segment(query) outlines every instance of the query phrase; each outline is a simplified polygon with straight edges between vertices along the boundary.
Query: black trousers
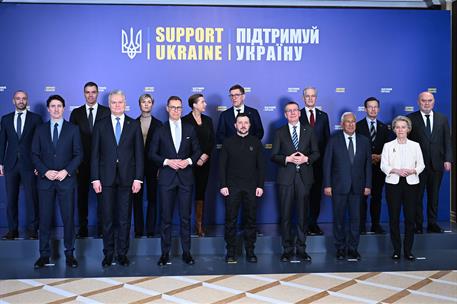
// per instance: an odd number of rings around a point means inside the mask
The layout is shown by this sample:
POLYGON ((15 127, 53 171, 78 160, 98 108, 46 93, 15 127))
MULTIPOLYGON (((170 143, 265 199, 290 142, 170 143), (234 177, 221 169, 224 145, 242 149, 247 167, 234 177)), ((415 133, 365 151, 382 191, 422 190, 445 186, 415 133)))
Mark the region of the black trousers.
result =
POLYGON ((439 191, 441 183, 443 176, 443 170, 437 171, 426 167, 419 177, 420 179, 420 190, 418 199, 420 204, 417 204, 416 213, 416 217, 415 222, 417 227, 422 227, 423 223, 423 199, 425 191, 427 192, 427 215, 428 225, 436 224, 437 220, 438 205, 439 199, 439 191))
POLYGON ((358 193, 356 194, 352 193, 346 194, 336 194, 334 193, 332 197, 333 207, 333 215, 334 219, 333 232, 336 250, 343 250, 347 249, 352 250, 357 250, 360 237, 360 202, 363 195, 358 193), (346 228, 346 214, 349 214, 349 229, 346 228))
POLYGON ((140 235, 144 235, 144 229, 145 221, 144 223, 143 202, 144 190, 146 187, 146 195, 148 203, 147 207, 146 216, 146 233, 149 235, 153 235, 155 230, 157 214, 157 182, 156 171, 155 174, 149 174, 145 175, 145 183, 143 183, 142 187, 138 193, 134 194, 133 205, 134 227, 135 234, 140 235))
POLYGON ((239 210, 241 205, 243 210, 244 242, 246 251, 254 250, 256 239, 256 203, 255 188, 251 189, 242 189, 234 187, 229 187, 229 195, 226 199, 225 218, 225 237, 227 253, 229 255, 235 255, 236 249, 236 244, 237 226, 239 210))
MULTIPOLYGON (((370 199, 370 207, 371 225, 379 225, 380 221, 381 208, 382 204, 382 192, 385 182, 385 174, 381 171, 379 166, 372 165, 372 185, 370 199)), ((365 228, 367 218, 367 214, 368 196, 363 196, 362 198, 360 212, 361 210, 360 219, 360 223, 361 227, 365 228)))
POLYGON ((401 253, 400 221, 400 215, 402 207, 403 207, 405 229, 405 233, 403 245, 404 254, 410 254, 412 249, 414 238, 414 221, 417 203, 417 199, 419 195, 420 185, 408 185, 405 178, 401 177, 398 184, 386 184, 386 196, 389 212, 390 234, 393 247, 396 253, 401 253))
POLYGON ((296 248, 297 253, 301 253, 305 252, 306 246, 306 233, 308 228, 309 208, 309 192, 312 185, 304 184, 299 173, 297 172, 291 185, 278 185, 278 191, 280 203, 281 217, 281 228, 282 244, 284 253, 293 254, 296 248), (295 205, 296 225, 296 240, 295 242, 291 227, 294 207, 295 205))
POLYGON ((50 238, 53 219, 55 215, 55 201, 57 196, 59 204, 61 219, 64 226, 64 239, 65 255, 69 256, 73 255, 75 238, 74 217, 74 188, 68 189, 61 189, 58 187, 54 186, 46 190, 38 190, 39 200, 39 214, 40 220, 39 237, 40 257, 51 257, 50 238))
POLYGON ((179 215, 180 217, 180 233, 182 252, 190 252, 191 242, 191 231, 190 227, 191 207, 193 185, 185 185, 181 183, 177 175, 176 174, 173 180, 169 185, 159 185, 159 192, 161 208, 161 240, 162 254, 166 254, 169 253, 171 247, 172 225, 172 221, 175 203, 178 200, 179 215))
POLYGON ((309 217, 308 224, 311 226, 316 225, 320 212, 320 208, 323 190, 323 165, 321 160, 317 160, 313 165, 313 170, 314 182, 311 187, 309 201, 309 217))
POLYGON ((38 197, 36 185, 36 178, 32 170, 22 168, 22 165, 18 162, 11 170, 5 170, 5 181, 7 201, 7 213, 8 227, 9 231, 18 231, 18 216, 19 198, 20 184, 22 183, 26 200, 26 224, 28 232, 32 232, 33 233, 37 231, 39 222, 38 197))
MULTIPOLYGON (((78 220, 80 229, 87 229, 88 225, 88 217, 89 195, 89 191, 93 191, 92 185, 90 181, 90 163, 82 163, 79 168, 77 177, 78 183, 77 194, 78 220)), ((97 202, 97 230, 100 234, 103 230, 102 209, 102 194, 96 194, 97 202)))
POLYGON ((129 248, 129 243, 131 223, 131 219, 132 193, 131 186, 122 186, 118 184, 115 184, 111 186, 104 186, 102 183, 102 203, 103 225, 103 241, 104 247, 103 251, 106 256, 114 256, 115 247, 118 255, 126 255, 129 248))

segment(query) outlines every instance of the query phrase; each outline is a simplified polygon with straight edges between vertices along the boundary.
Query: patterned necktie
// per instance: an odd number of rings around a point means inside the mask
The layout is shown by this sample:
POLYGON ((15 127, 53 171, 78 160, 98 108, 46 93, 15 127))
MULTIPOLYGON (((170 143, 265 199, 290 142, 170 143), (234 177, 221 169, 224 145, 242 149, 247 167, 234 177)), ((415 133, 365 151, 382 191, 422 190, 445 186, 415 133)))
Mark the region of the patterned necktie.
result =
POLYGON ((89 122, 90 132, 92 133, 94 123, 93 125, 93 109, 91 106, 89 109, 89 113, 88 118, 89 122))
POLYGON ((310 114, 310 126, 313 127, 314 127, 315 123, 315 119, 313 110, 309 110, 310 114))
POLYGON ((52 140, 54 148, 58 147, 57 146, 58 138, 58 123, 55 123, 54 126, 53 132, 53 136, 52 140))
POLYGON ((175 121, 174 123, 175 131, 174 129, 175 135, 174 140, 174 144, 177 154, 179 151, 181 140, 181 134, 178 121, 175 121))
POLYGON ((351 165, 353 164, 354 160, 355 153, 354 152, 354 146, 353 141, 351 135, 349 138, 348 136, 349 142, 348 149, 348 153, 351 165))
POLYGON ((426 116, 426 128, 427 134, 430 138, 432 132, 431 130, 431 126, 430 115, 428 114, 424 116, 426 116))
POLYGON ((370 137, 372 142, 374 142, 376 137, 376 130, 374 125, 375 121, 371 121, 370 132, 370 137))
POLYGON ((296 150, 298 150, 298 146, 299 142, 298 135, 296 130, 297 126, 293 126, 292 138, 293 144, 296 150))
POLYGON ((17 120, 16 129, 17 127, 17 135, 20 140, 22 133, 22 122, 21 115, 24 113, 18 113, 17 120))
POLYGON ((116 121, 115 132, 115 137, 117 145, 119 145, 120 138, 121 136, 121 132, 120 117, 116 117, 117 123, 116 121))

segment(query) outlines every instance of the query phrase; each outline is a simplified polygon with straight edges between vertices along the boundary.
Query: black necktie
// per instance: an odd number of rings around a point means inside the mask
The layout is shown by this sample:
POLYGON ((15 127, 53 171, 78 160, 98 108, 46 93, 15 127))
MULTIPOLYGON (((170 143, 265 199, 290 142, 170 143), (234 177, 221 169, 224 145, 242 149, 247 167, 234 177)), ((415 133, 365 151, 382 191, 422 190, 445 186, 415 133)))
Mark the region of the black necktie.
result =
POLYGON ((21 115, 24 113, 18 113, 16 128, 18 138, 20 139, 22 134, 22 122, 21 115))
POLYGON ((430 138, 431 134, 431 129, 430 114, 425 115, 426 117, 426 128, 427 134, 430 138))
POLYGON ((376 130, 374 125, 375 121, 371 121, 370 132, 370 137, 372 142, 374 142, 376 137, 376 130))
POLYGON ((355 153, 354 152, 354 147, 352 137, 350 137, 352 136, 348 137, 349 141, 348 149, 348 153, 351 165, 353 164, 354 160, 355 153))
POLYGON ((89 122, 90 131, 92 134, 93 126, 93 109, 91 106, 89 109, 89 114, 88 118, 89 122))
POLYGON ((241 109, 236 109, 237 113, 236 116, 237 116, 241 113, 241 109))
POLYGON ((55 123, 54 125, 53 136, 52 141, 55 148, 57 147, 58 137, 58 123, 55 123))

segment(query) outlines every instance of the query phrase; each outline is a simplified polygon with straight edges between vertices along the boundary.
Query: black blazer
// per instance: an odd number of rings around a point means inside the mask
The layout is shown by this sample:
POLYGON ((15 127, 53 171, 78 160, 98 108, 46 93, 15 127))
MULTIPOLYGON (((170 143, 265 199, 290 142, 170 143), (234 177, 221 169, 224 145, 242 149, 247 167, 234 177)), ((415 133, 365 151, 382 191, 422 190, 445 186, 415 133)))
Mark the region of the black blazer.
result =
POLYGON ((370 127, 367 122, 366 117, 356 123, 356 132, 368 138, 371 145, 371 150, 372 154, 381 154, 384 144, 388 142, 393 139, 393 136, 387 125, 380 121, 376 119, 376 134, 375 141, 371 143, 371 139, 369 127, 370 127))
POLYGON ((442 171, 444 162, 452 162, 453 157, 452 154, 452 149, 450 131, 447 117, 437 112, 433 112, 433 120, 432 133, 430 137, 427 135, 425 123, 419 110, 408 115, 412 123, 412 129, 408 137, 410 139, 419 143, 422 151, 426 168, 431 168, 436 171, 442 171))
POLYGON ((201 114, 202 124, 198 125, 193 116, 191 112, 182 118, 183 121, 190 124, 194 126, 202 153, 204 153, 210 156, 215 145, 215 137, 212 120, 208 115, 201 114))
MULTIPOLYGON (((315 123, 313 129, 315 136, 318 141, 319 151, 322 157, 323 155, 328 141, 330 136, 330 132, 329 119, 327 113, 316 108, 315 109, 316 115, 315 119, 315 123)), ((305 126, 310 126, 306 113, 307 107, 301 109, 301 113, 300 122, 305 126)))
POLYGON ((117 145, 110 115, 97 123, 94 127, 93 131, 91 165, 91 181, 100 180, 103 188, 103 186, 112 186, 116 181, 116 173, 119 173, 119 182, 121 186, 130 187, 134 180, 142 181, 144 176, 144 145, 139 122, 125 115, 125 118, 119 144, 117 145))
POLYGON ((159 168, 159 174, 158 185, 169 185, 177 174, 180 181, 183 185, 192 185, 194 181, 192 166, 188 166, 184 169, 175 171, 175 170, 168 166, 163 166, 164 160, 167 159, 185 159, 189 158, 192 160, 192 164, 195 165, 202 153, 201 152, 196 133, 193 126, 181 120, 181 129, 182 133, 181 138, 181 144, 177 153, 173 143, 169 121, 167 121, 154 133, 149 157, 152 159, 159 168))
MULTIPOLYGON (((277 175, 277 184, 284 185, 288 185, 292 184, 296 173, 296 165, 292 163, 285 164, 285 158, 295 152, 296 152, 290 133, 288 124, 276 130, 273 143, 271 160, 280 166, 277 175)), ((304 184, 312 184, 314 180, 312 165, 320 157, 317 140, 311 127, 300 124, 300 133, 298 151, 309 157, 308 163, 300 165, 300 175, 304 184)))
MULTIPOLYGON (((148 131, 145 144, 144 145, 144 174, 149 176, 150 175, 154 177, 158 174, 157 173, 158 168, 154 162, 149 158, 149 152, 150 152, 153 135, 157 129, 158 129, 162 126, 162 122, 154 117, 152 115, 151 118, 151 122, 148 131)), ((141 115, 137 117, 137 121, 139 122, 141 129, 141 123, 140 121, 141 115)))
MULTIPOLYGON (((91 147, 92 135, 90 131, 89 121, 87 116, 86 109, 85 105, 82 105, 71 112, 69 121, 79 127, 81 138, 81 140, 84 152, 84 156, 83 163, 90 163, 91 151, 91 147)), ((98 104, 97 113, 95 118, 94 127, 101 120, 106 117, 110 115, 110 110, 108 107, 98 104)))
POLYGON ((55 148, 52 142, 51 134, 50 121, 39 126, 36 130, 33 138, 32 147, 32 160, 35 167, 38 172, 39 177, 36 188, 45 190, 54 185, 62 189, 70 189, 76 186, 76 171, 83 158, 83 154, 79 131, 76 126, 64 120, 57 144, 55 148), (59 171, 65 169, 69 175, 62 181, 51 181, 46 178, 45 173, 49 170, 54 170, 59 171))
POLYGON ((349 194, 352 188, 356 193, 363 194, 364 188, 372 188, 372 182, 371 149, 368 138, 356 133, 356 150, 353 164, 351 165, 344 136, 342 131, 338 131, 331 136, 327 145, 323 161, 324 171, 323 187, 332 187, 333 194, 349 194))
POLYGON ((42 124, 42 120, 39 115, 29 111, 27 111, 25 123, 20 140, 14 128, 14 118, 15 112, 4 115, 1 119, 0 132, 0 164, 4 166, 4 170, 8 170, 14 167, 19 160, 25 169, 31 170, 34 168, 32 163, 31 154, 31 147, 34 133, 37 127, 42 124))
MULTIPOLYGON (((227 138, 232 136, 236 134, 236 130, 234 125, 235 121, 234 109, 233 106, 228 109, 224 111, 220 114, 216 135, 217 139, 217 143, 221 144, 227 138)), ((253 108, 244 105, 244 113, 248 115, 250 119, 250 127, 249 134, 253 135, 262 140, 264 133, 264 131, 260 116, 257 110, 253 108)))

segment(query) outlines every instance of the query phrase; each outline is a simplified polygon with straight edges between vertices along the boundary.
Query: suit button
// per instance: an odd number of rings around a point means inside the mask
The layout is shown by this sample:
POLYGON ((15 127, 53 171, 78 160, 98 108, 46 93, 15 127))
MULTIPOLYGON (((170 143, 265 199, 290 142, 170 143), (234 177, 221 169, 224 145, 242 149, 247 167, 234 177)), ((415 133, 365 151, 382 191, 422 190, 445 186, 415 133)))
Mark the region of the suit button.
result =
POLYGON ((119 160, 117 158, 116 163, 119 163, 119 160))
POLYGON ((54 157, 56 157, 56 154, 54 154, 54 157))

